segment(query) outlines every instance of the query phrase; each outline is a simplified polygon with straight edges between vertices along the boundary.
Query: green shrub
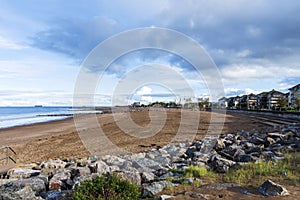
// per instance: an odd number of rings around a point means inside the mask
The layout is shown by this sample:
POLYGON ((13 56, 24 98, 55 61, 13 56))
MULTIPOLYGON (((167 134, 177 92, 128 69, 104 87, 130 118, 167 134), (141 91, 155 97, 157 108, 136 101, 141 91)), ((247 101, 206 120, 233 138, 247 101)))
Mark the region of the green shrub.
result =
POLYGON ((74 200, 129 200, 134 200, 139 198, 140 196, 140 192, 138 186, 134 185, 129 182, 124 180, 120 180, 117 176, 113 174, 114 175, 100 176, 96 177, 91 180, 85 181, 80 183, 80 185, 76 187, 73 197, 74 200))

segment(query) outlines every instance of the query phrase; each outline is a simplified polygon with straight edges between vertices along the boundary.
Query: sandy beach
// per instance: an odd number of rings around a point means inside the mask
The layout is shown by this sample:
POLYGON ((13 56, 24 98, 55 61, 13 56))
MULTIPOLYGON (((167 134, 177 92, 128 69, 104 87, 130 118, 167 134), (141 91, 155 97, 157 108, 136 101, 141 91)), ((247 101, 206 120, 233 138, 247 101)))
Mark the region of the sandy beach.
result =
MULTIPOLYGON (((96 125, 89 122, 89 120, 84 121, 80 129, 76 128, 73 118, 63 120, 36 124, 10 128, 0 130, 0 147, 8 145, 12 147, 17 153, 17 159, 18 163, 23 163, 40 162, 49 159, 53 159, 57 158, 64 159, 71 157, 83 157, 92 155, 84 146, 78 134, 81 131, 88 133, 94 131, 96 125)), ((129 135, 119 128, 117 123, 112 114, 99 114, 97 117, 99 124, 106 136, 112 143, 127 151, 134 152, 146 151, 151 148, 157 148, 168 144, 175 136, 179 128, 182 116, 180 110, 170 110, 166 112, 166 122, 162 129, 155 135, 147 138, 137 138, 129 135)), ((247 130, 267 128, 270 127, 259 122, 259 121, 242 114, 232 114, 227 114, 224 126, 216 125, 212 131, 220 131, 225 134, 241 130, 247 130)), ((211 116, 211 112, 200 111, 200 117, 199 124, 195 139, 201 139, 206 135, 210 124, 211 116)), ((141 127, 147 126, 150 122, 149 112, 146 111, 142 112, 134 112, 130 113, 132 120, 141 127)), ((118 120, 121 121, 127 117, 125 114, 118 114, 118 120)), ((159 118, 162 112, 156 112, 153 116, 159 118)), ((221 120, 224 114, 216 114, 221 120)), ((109 154, 112 150, 107 148, 105 153, 109 154)), ((192 112, 199 112, 199 111, 182 111, 187 113, 192 112)), ((190 125, 186 124, 187 128, 190 125)))

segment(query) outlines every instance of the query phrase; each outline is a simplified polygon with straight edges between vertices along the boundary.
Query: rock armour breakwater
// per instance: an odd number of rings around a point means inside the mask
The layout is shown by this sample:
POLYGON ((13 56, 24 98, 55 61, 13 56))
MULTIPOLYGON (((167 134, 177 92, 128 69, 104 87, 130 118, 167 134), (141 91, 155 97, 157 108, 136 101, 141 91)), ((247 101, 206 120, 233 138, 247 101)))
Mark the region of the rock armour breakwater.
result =
POLYGON ((248 162, 261 162, 269 160, 284 160, 283 151, 300 151, 300 124, 294 123, 279 130, 269 131, 240 131, 236 133, 228 134, 217 137, 206 137, 202 140, 191 143, 184 143, 170 144, 159 149, 153 149, 146 152, 114 156, 108 155, 100 157, 96 156, 92 156, 87 158, 71 158, 64 160, 50 160, 39 163, 33 163, 11 169, 0 178, 0 199, 45 199, 49 200, 56 199, 70 199, 75 186, 82 181, 91 179, 102 174, 116 173, 121 178, 138 185, 143 189, 141 191, 144 198, 154 195, 162 191, 166 187, 175 185, 166 180, 170 176, 173 180, 180 179, 183 175, 183 170, 190 165, 199 166, 204 166, 219 173, 225 173, 232 167, 238 166, 248 162))

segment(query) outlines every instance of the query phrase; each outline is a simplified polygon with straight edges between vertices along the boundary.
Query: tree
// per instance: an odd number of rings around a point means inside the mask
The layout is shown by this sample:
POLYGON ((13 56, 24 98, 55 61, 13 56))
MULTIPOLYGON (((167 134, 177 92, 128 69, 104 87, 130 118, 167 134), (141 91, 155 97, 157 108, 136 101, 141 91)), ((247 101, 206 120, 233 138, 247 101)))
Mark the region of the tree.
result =
POLYGON ((296 97, 294 100, 294 106, 298 111, 300 108, 300 99, 296 97))
POLYGON ((287 99, 285 97, 281 96, 278 100, 277 103, 280 110, 281 112, 282 108, 283 108, 287 106, 287 99))

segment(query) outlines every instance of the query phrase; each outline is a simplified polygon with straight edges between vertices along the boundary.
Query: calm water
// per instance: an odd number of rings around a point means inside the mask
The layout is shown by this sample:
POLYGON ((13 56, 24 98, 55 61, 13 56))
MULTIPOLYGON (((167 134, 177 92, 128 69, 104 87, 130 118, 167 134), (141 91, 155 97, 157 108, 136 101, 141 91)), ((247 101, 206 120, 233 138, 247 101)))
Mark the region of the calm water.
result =
MULTIPOLYGON (((90 111, 78 109, 74 109, 71 107, 0 107, 0 128, 6 128, 11 127, 31 124, 50 121, 56 120, 60 120, 65 119, 71 117, 66 115, 68 115, 80 112, 85 113, 89 112, 87 113, 94 112, 90 110, 90 111), (60 116, 54 116, 56 115, 62 115, 60 116), (51 116, 46 116, 49 115, 51 116)), ((97 111, 100 112, 102 111, 97 111)))

